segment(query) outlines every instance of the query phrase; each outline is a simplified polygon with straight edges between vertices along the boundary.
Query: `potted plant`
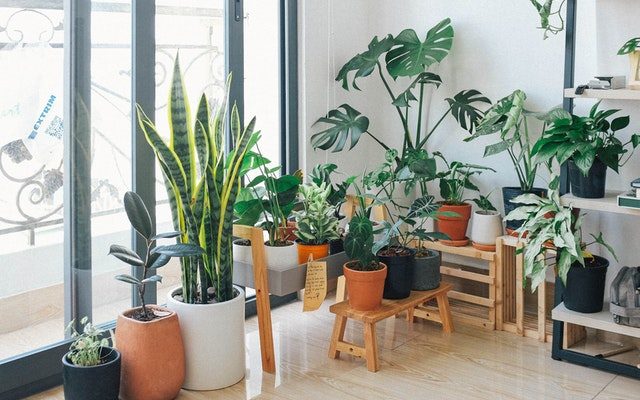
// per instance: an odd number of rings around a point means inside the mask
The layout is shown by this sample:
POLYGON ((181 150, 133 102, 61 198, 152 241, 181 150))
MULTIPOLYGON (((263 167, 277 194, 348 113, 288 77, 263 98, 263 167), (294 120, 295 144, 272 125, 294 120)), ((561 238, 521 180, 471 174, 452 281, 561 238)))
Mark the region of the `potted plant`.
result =
POLYGON ((635 90, 640 89, 640 37, 635 37, 627 41, 619 50, 617 54, 620 55, 629 55, 630 65, 630 81, 628 87, 635 90))
POLYGON ((330 176, 337 172, 337 165, 329 163, 324 164, 319 164, 315 166, 309 176, 312 182, 319 186, 323 183, 330 187, 330 193, 327 198, 327 202, 334 208, 334 214, 340 222, 338 230, 339 238, 329 240, 330 254, 336 254, 344 251, 344 235, 346 224, 345 215, 340 213, 341 206, 346 202, 347 191, 351 184, 355 181, 356 177, 352 175, 342 182, 334 184, 330 176))
POLYGON ((195 113, 195 123, 191 123, 191 116, 179 63, 176 58, 168 106, 170 126, 169 142, 165 141, 152 121, 138 107, 138 122, 155 154, 163 173, 175 230, 183 233, 179 237, 180 242, 198 245, 204 249, 203 255, 181 258, 182 284, 167 295, 167 307, 179 315, 181 331, 184 341, 186 366, 183 388, 197 390, 214 390, 235 384, 245 376, 244 290, 233 284, 232 240, 233 236, 233 208, 243 175, 251 169, 253 155, 249 153, 259 140, 259 133, 255 131, 255 117, 243 128, 237 107, 233 106, 229 114, 227 104, 230 78, 227 82, 227 91, 214 117, 210 113, 210 107, 206 96, 202 95, 195 113), (226 137, 231 137, 231 151, 227 152, 226 137), (217 368, 222 361, 225 368, 217 368))
POLYGON ((440 215, 436 221, 436 230, 447 235, 451 239, 447 240, 441 240, 443 244, 458 247, 467 245, 469 240, 466 236, 468 225, 471 215, 471 204, 467 202, 464 196, 466 190, 479 191, 479 188, 471 181, 471 177, 482 173, 487 170, 495 172, 495 169, 472 164, 467 164, 456 161, 449 163, 441 153, 437 152, 433 154, 442 160, 446 167, 444 171, 438 173, 440 193, 442 199, 440 207, 438 211, 440 215))
POLYGON ((545 257, 547 250, 555 249, 555 259, 554 270, 564 288, 563 298, 565 306, 571 310, 586 313, 600 312, 603 307, 604 289, 609 261, 602 257, 593 255, 585 250, 588 246, 597 243, 607 249, 617 261, 616 253, 604 240, 601 233, 597 236, 591 235, 594 240, 586 244, 582 239, 581 227, 584 216, 570 206, 561 205, 557 185, 558 178, 554 178, 548 199, 532 194, 524 194, 513 200, 519 204, 523 204, 508 215, 506 219, 521 219, 526 221, 519 230, 520 236, 524 232, 528 232, 527 243, 524 249, 524 274, 531 279, 532 290, 536 289, 539 284, 544 283, 548 261, 545 257))
POLYGON ((357 196, 358 208, 349 223, 349 228, 345 240, 345 252, 350 260, 343 267, 343 271, 346 281, 349 305, 354 309, 360 311, 368 311, 377 309, 381 304, 387 273, 387 266, 383 263, 378 261, 372 251, 373 245, 373 225, 369 217, 370 210, 367 206, 364 198, 361 194, 357 196))
POLYGON ((544 34, 543 39, 546 40, 549 36, 550 33, 556 35, 564 30, 563 8, 565 4, 566 0, 530 0, 531 3, 535 8, 538 14, 540 21, 540 26, 537 28, 544 30, 544 34))
MULTIPOLYGON (((491 135, 497 135, 500 140, 496 143, 487 145, 484 150, 484 158, 504 153, 508 154, 518 178, 519 186, 502 187, 504 210, 505 216, 517 207, 510 201, 523 193, 533 193, 544 198, 547 189, 534 187, 537 174, 538 164, 534 162, 532 152, 533 136, 530 128, 533 124, 531 120, 535 119, 543 122, 541 132, 545 131, 547 122, 551 122, 556 114, 563 112, 562 109, 555 108, 546 113, 540 113, 532 112, 524 108, 527 94, 520 90, 516 90, 508 96, 498 101, 487 111, 479 122, 474 133, 463 140, 467 142, 491 135)), ((521 226, 522 221, 509 220, 506 225, 507 230, 510 234, 521 226)))
POLYGON ((293 212, 297 227, 295 234, 298 239, 298 264, 305 264, 310 256, 308 255, 313 255, 313 259, 319 259, 329 256, 329 241, 335 239, 339 239, 338 226, 338 219, 334 213, 334 209, 327 201, 328 197, 331 192, 331 186, 327 186, 324 182, 319 186, 314 183, 299 186, 299 191, 302 198, 303 210, 293 212))
MULTIPOLYGON (((381 39, 374 37, 369 44, 367 50, 354 56, 340 70, 336 78, 345 90, 359 89, 357 80, 373 75, 378 76, 388 95, 389 102, 396 112, 401 124, 402 148, 397 151, 394 160, 396 171, 401 171, 400 175, 409 178, 405 189, 408 193, 416 186, 421 189, 421 195, 427 195, 426 182, 435 178, 437 161, 426 151, 427 140, 435 133, 447 116, 452 116, 464 130, 473 131, 482 113, 476 106, 483 104, 490 104, 490 100, 474 89, 464 90, 445 100, 448 106, 436 123, 428 127, 423 113, 430 101, 428 87, 438 88, 442 83, 442 78, 428 69, 438 64, 448 55, 453 43, 454 31, 449 18, 441 21, 429 30, 423 40, 413 29, 405 29, 395 36, 390 34, 381 39), (409 79, 409 84, 396 91, 390 83, 404 77, 409 79), (418 110, 416 115, 409 110, 418 110)), ((312 148, 338 152, 355 147, 363 136, 368 136, 387 152, 393 149, 371 131, 369 119, 349 104, 343 104, 337 108, 330 110, 325 117, 319 118, 315 124, 323 124, 327 128, 311 136, 312 148)))
POLYGON ((629 125, 629 116, 618 117, 610 121, 606 120, 620 110, 598 110, 599 102, 591 108, 588 116, 584 117, 577 116, 560 110, 556 113, 552 124, 535 144, 531 150, 538 163, 548 163, 555 158, 561 165, 567 161, 571 191, 575 196, 585 198, 602 198, 605 194, 607 167, 616 172, 629 160, 633 152, 640 142, 640 135, 635 134, 625 143, 616 137, 616 133, 629 125), (630 152, 627 147, 632 147, 630 152))
POLYGON ((68 352, 62 357, 64 394, 66 400, 117 400, 119 395, 120 379, 121 355, 115 348, 111 347, 104 331, 96 327, 85 316, 80 322, 83 327, 82 332, 78 332, 74 327, 75 320, 71 322, 67 328, 73 339, 68 352))
POLYGON ((265 243, 265 254, 268 266, 273 269, 285 269, 292 266, 298 265, 298 252, 295 240, 295 232, 291 227, 289 219, 296 204, 298 190, 302 180, 301 171, 297 171, 294 175, 275 176, 281 167, 268 167, 269 160, 263 157, 258 149, 259 162, 255 163, 254 169, 258 170, 258 175, 254 178, 241 190, 234 206, 234 211, 236 218, 235 223, 245 225, 262 227, 268 234, 268 239, 265 243))
POLYGON ((128 274, 116 275, 116 279, 133 285, 137 290, 141 306, 129 309, 119 314, 116 324, 116 343, 122 355, 122 377, 121 394, 124 398, 133 400, 137 399, 158 400, 176 398, 184 381, 184 347, 178 317, 175 312, 156 305, 147 305, 145 301, 145 291, 148 284, 154 282, 161 282, 162 277, 154 272, 158 269, 166 265, 172 257, 187 257, 200 255, 203 251, 198 245, 181 243, 153 247, 157 240, 174 238, 180 236, 180 232, 171 232, 156 234, 148 211, 141 198, 135 192, 127 192, 124 197, 124 207, 128 218, 133 228, 145 241, 147 246, 144 259, 128 248, 120 245, 111 245, 109 254, 134 267, 142 268, 142 274, 140 278, 128 274), (163 351, 157 351, 159 346, 163 351))
POLYGON ((471 200, 477 205, 479 209, 474 211, 472 222, 471 236, 472 246, 483 251, 496 251, 496 238, 503 234, 502 217, 488 198, 491 193, 486 196, 481 195, 477 198, 471 200))

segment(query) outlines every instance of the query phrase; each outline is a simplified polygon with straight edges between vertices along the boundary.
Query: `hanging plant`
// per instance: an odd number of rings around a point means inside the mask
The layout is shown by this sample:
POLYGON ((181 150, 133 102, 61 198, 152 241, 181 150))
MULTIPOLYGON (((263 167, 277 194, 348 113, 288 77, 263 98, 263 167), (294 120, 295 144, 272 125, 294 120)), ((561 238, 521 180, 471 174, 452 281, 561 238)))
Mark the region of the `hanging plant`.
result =
POLYGON ((550 33, 555 35, 563 31, 565 26, 565 22, 563 16, 563 8, 567 0, 558 1, 556 0, 546 0, 542 1, 534 0, 529 0, 536 9, 540 19, 540 25, 538 28, 544 30, 544 39, 548 38, 550 33), (559 5, 555 8, 554 2, 559 5))

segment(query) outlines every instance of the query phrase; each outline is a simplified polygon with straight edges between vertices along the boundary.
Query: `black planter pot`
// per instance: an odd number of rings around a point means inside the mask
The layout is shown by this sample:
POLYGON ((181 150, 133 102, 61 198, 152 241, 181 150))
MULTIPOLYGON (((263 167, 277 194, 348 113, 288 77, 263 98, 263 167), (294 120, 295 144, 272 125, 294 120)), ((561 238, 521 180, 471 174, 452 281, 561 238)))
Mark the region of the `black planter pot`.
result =
POLYGON ((413 276, 412 290, 423 291, 435 289, 439 287, 441 280, 440 265, 441 267, 441 253, 436 251, 426 250, 429 254, 427 256, 421 257, 416 256, 415 261, 413 276))
MULTIPOLYGON (((541 197, 546 197, 547 193, 547 190, 542 188, 534 188, 528 191, 524 191, 519 187, 502 187, 503 200, 504 208, 504 216, 507 216, 510 212, 519 207, 519 204, 511 203, 511 200, 523 194, 530 193, 535 194, 541 197)), ((510 220, 506 222, 506 228, 509 230, 515 230, 521 227, 525 220, 510 220)))
POLYGON ((563 299, 565 305, 567 309, 583 313, 596 313, 602 311, 607 269, 609 265, 609 261, 603 257, 595 256, 595 261, 584 268, 580 263, 571 264, 567 277, 567 283, 564 288, 563 299))
POLYGON ((73 365, 67 358, 67 354, 62 358, 63 368, 63 379, 65 400, 118 400, 120 385, 121 356, 117 350, 109 347, 102 347, 101 354, 104 360, 102 364, 96 366, 86 367, 73 365))
POLYGON ((415 250, 408 249, 412 254, 404 256, 382 256, 378 255, 377 259, 387 265, 387 275, 384 287, 383 298, 388 299, 402 299, 408 297, 411 292, 414 268, 415 264, 415 250))
POLYGON ((605 196, 606 178, 607 166, 596 157, 586 176, 582 173, 572 159, 568 161, 568 172, 571 189, 572 194, 577 197, 584 198, 602 198, 605 196))
POLYGON ((331 255, 339 253, 344 251, 344 242, 342 238, 338 238, 340 239, 331 240, 329 243, 329 254, 331 255))

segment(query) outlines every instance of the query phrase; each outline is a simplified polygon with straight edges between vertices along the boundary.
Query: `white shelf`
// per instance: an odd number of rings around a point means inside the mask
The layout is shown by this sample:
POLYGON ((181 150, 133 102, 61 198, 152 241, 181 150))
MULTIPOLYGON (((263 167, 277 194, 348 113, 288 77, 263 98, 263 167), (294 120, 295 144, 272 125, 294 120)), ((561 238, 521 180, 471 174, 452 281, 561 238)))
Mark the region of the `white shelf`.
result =
POLYGON ((607 90, 590 89, 586 89, 582 95, 575 95, 575 88, 570 88, 565 90, 563 95, 567 98, 591 98, 600 99, 623 100, 640 100, 640 90, 623 89, 607 90))
POLYGON ((561 203, 566 206, 570 205, 574 207, 586 210, 590 210, 623 214, 640 216, 640 209, 636 209, 621 207, 617 205, 617 196, 623 192, 606 192, 604 198, 598 199, 588 199, 576 197, 571 194, 566 194, 561 197, 561 203))
POLYGON ((608 308, 608 304, 605 305, 605 309, 599 313, 587 314, 577 312, 569 310, 564 306, 564 303, 561 303, 552 310, 552 319, 562 321, 573 324, 625 335, 637 338, 640 338, 640 328, 638 328, 617 324, 613 321, 613 317, 608 308))

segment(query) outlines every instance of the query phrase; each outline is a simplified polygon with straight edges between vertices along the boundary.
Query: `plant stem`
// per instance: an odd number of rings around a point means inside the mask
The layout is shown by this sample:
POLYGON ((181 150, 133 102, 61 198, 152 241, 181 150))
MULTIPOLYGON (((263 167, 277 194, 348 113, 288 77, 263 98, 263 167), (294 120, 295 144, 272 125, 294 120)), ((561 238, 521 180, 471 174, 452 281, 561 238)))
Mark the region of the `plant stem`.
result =
POLYGON ((424 83, 421 83, 420 86, 419 102, 418 105, 419 106, 418 115, 417 127, 416 136, 416 143, 420 143, 421 139, 421 132, 422 114, 423 110, 424 90, 424 83))
POLYGON ((423 147, 431 136, 449 113, 450 113, 452 109, 451 105, 449 108, 437 122, 434 126, 425 137, 422 141, 417 144, 417 148, 419 149, 423 147))
MULTIPOLYGON (((393 106, 396 108, 398 115, 399 115, 403 125, 405 142, 405 146, 403 146, 403 155, 407 144, 411 147, 413 146, 409 132, 407 120, 404 117, 399 107, 397 106, 393 106)), ((396 97, 393 92, 383 74, 381 64, 377 62, 378 71, 382 81, 388 93, 393 101, 396 101, 396 97)))

